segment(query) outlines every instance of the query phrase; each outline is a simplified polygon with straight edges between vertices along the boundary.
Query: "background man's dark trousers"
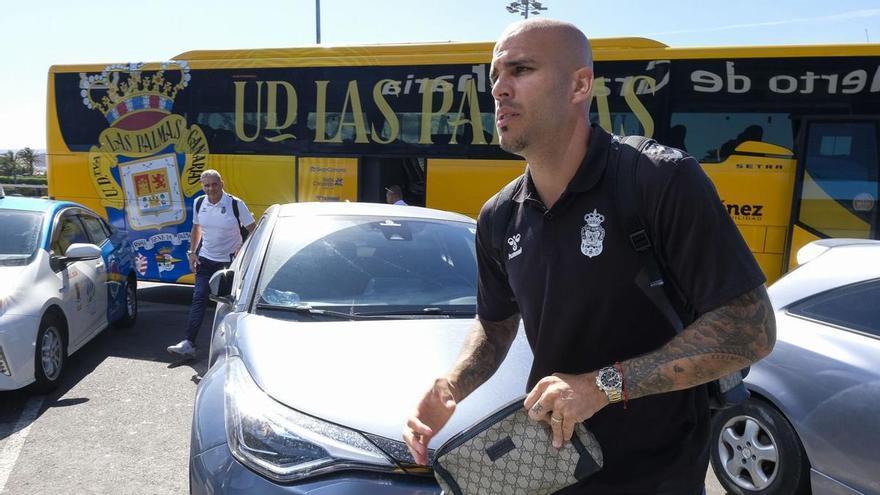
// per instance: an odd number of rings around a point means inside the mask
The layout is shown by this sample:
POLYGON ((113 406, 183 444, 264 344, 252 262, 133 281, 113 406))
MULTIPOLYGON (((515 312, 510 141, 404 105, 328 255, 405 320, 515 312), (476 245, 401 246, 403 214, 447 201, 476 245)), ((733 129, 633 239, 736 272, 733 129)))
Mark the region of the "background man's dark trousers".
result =
POLYGON ((195 283, 187 330, 185 338, 195 345, 196 337, 202 324, 210 292, 209 283, 211 276, 218 271, 228 267, 229 262, 218 262, 199 256, 195 277, 195 283))

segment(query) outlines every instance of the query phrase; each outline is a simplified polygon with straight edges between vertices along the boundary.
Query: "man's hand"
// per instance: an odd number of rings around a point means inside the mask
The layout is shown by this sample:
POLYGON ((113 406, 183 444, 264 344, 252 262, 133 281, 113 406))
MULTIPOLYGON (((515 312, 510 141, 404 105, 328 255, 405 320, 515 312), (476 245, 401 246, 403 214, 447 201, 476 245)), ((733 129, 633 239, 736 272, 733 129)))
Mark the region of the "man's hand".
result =
POLYGON ((570 439, 574 431, 576 424, 589 418, 609 403, 607 396, 596 385, 596 372, 575 375, 560 373, 556 373, 540 380, 525 399, 524 406, 532 420, 547 422, 551 426, 553 437, 552 442, 554 447, 559 448, 570 439))
POLYGON ((187 256, 191 272, 196 272, 198 265, 198 256, 194 253, 188 253, 187 256))
POLYGON ((418 405, 416 410, 412 416, 408 418, 406 426, 403 432, 403 438, 417 464, 427 465, 428 459, 427 455, 429 442, 438 431, 443 428, 455 410, 456 402, 453 392, 453 387, 446 378, 438 378, 427 392, 418 405))

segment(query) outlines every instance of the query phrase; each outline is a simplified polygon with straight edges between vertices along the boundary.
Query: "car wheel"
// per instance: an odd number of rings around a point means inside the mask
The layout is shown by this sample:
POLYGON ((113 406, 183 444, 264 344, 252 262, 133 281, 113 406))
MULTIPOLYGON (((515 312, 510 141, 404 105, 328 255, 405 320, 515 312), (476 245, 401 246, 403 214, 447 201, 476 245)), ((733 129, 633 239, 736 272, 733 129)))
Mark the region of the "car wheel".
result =
POLYGON ((771 405, 753 398, 743 404, 719 411, 712 417, 711 463, 717 478, 728 492, 737 495, 749 495, 794 494, 809 493, 809 462, 796 433, 786 418, 771 405))
POLYGON ((67 356, 63 326, 56 316, 47 315, 41 323, 37 336, 35 354, 35 390, 44 393, 52 390, 58 386, 67 361, 67 356))
POLYGON ((114 322, 114 326, 118 328, 127 328, 133 326, 136 321, 138 312, 137 285, 136 279, 130 278, 126 281, 125 290, 124 315, 114 322))

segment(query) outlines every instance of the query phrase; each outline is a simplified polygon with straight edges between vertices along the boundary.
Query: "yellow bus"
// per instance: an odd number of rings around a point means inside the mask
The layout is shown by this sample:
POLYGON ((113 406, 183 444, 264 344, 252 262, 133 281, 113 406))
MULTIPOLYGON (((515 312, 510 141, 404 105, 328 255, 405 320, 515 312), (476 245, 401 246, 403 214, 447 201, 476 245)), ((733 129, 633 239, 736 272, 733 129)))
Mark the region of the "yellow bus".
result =
MULTIPOLYGON (((211 168, 221 171, 228 191, 242 198, 258 215, 271 204, 298 201, 384 201, 386 186, 400 185, 406 203, 456 211, 475 217, 484 200, 523 169, 524 162, 498 148, 488 74, 491 43, 423 44, 186 52, 165 63, 53 66, 48 79, 47 144, 50 196, 77 201, 104 213, 114 227, 127 230, 138 255, 139 275, 146 280, 192 282, 186 263, 193 199, 200 194, 200 171, 211 168)), ((593 40, 596 77, 591 119, 617 134, 643 134, 686 151, 700 161, 770 281, 775 280, 795 263, 793 253, 808 241, 825 237, 878 238, 878 126, 880 122, 880 45, 795 46, 722 48, 674 48, 643 38, 593 40)))

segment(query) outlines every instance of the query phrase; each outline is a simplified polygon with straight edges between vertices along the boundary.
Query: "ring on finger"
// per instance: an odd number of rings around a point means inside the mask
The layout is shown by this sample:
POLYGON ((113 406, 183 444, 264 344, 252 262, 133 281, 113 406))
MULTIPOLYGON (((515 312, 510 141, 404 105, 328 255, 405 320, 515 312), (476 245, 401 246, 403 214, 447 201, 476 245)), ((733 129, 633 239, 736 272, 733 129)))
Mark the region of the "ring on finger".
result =
POLYGON ((555 423, 560 423, 564 420, 563 419, 555 416, 551 416, 551 421, 555 423))

